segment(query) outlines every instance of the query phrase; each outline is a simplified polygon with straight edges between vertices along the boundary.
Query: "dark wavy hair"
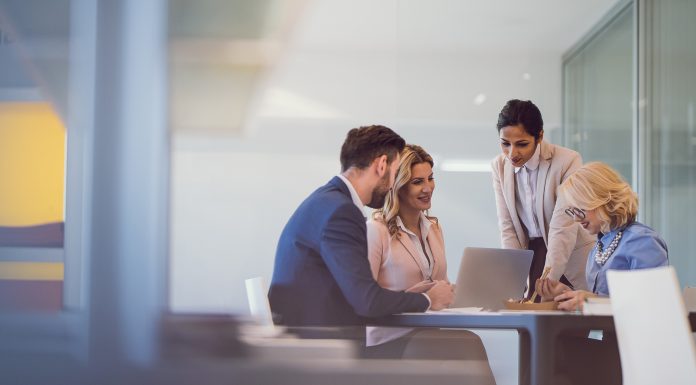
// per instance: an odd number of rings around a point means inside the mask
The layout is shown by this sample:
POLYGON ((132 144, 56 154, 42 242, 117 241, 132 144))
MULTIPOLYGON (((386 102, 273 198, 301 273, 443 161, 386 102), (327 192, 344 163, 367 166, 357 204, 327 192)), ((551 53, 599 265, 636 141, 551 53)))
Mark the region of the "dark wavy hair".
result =
POLYGON ((497 127, 498 133, 503 127, 521 125, 528 134, 533 136, 537 140, 539 139, 543 130, 543 121, 541 113, 538 107, 532 102, 528 100, 526 101, 516 99, 512 99, 507 102, 499 114, 498 118, 497 127))

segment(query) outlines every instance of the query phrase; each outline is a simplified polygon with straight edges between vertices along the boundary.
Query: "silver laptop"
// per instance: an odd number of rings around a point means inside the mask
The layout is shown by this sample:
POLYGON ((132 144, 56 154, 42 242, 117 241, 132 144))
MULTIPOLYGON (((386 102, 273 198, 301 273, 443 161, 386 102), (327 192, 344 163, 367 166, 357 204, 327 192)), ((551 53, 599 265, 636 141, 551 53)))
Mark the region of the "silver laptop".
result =
POLYGON ((504 308, 503 301, 510 299, 519 299, 523 297, 533 256, 533 251, 529 250, 482 248, 467 247, 464 251, 456 283, 455 296, 452 307, 481 307, 487 310, 499 310, 504 308))

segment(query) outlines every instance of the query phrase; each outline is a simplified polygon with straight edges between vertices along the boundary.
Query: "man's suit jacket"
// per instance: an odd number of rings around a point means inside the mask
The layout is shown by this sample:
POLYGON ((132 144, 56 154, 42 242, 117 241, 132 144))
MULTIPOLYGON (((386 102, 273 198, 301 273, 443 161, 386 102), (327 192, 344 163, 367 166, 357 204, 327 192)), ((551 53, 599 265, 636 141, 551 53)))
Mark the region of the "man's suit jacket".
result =
POLYGON ((278 323, 293 326, 322 325, 364 325, 368 319, 403 312, 424 312, 429 306, 427 298, 421 294, 397 292, 381 288, 373 278, 367 256, 366 224, 363 214, 352 201, 349 189, 339 177, 334 178, 311 194, 298 208, 289 220, 281 234, 276 254, 273 276, 269 292, 270 305, 278 323))
MULTIPOLYGON (((585 265, 589 253, 593 246, 594 240, 592 236, 564 212, 568 205, 558 196, 557 191, 562 182, 576 170, 582 166, 581 156, 575 151, 559 146, 554 145, 542 140, 540 144, 540 161, 537 178, 536 203, 534 209, 547 249, 546 266, 553 266, 548 278, 558 280, 562 274, 572 283, 575 289, 586 289, 585 265)), ((499 229, 501 233, 502 248, 527 249, 529 241, 527 231, 517 212, 515 196, 516 192, 514 167, 504 154, 500 154, 492 162, 493 185, 495 190, 499 229)))

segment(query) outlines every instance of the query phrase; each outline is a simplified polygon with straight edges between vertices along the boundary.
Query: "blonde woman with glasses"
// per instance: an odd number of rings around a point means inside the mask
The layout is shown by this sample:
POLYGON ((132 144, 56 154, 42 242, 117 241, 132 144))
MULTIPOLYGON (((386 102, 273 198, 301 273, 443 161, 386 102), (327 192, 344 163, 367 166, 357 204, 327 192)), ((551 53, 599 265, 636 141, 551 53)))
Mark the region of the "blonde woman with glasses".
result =
POLYGON ((537 281, 537 290, 544 300, 553 300, 559 303, 559 308, 565 310, 580 310, 586 297, 610 295, 605 274, 609 270, 631 270, 664 266, 668 264, 668 252, 666 243, 653 229, 637 221, 638 201, 636 194, 615 170, 602 162, 593 162, 585 165, 573 174, 561 185, 560 190, 570 205, 565 212, 591 234, 597 236, 597 242, 587 258, 586 277, 588 290, 573 290, 558 281, 547 279, 537 281))
MULTIPOLYGON (((606 274, 607 270, 632 270, 668 265, 668 253, 665 241, 651 228, 637 221, 638 200, 636 194, 617 172, 604 163, 593 162, 585 165, 572 174, 560 187, 559 192, 570 206, 564 211, 592 235, 596 236, 596 242, 587 259, 586 276, 588 290, 573 290, 562 283, 551 279, 538 279, 535 288, 545 301, 556 301, 560 310, 581 310, 586 297, 609 296, 606 274)), ((587 334, 566 333, 558 337, 556 372, 572 384, 622 384, 622 376, 616 336, 612 333, 603 333, 601 338, 588 338, 587 334)))

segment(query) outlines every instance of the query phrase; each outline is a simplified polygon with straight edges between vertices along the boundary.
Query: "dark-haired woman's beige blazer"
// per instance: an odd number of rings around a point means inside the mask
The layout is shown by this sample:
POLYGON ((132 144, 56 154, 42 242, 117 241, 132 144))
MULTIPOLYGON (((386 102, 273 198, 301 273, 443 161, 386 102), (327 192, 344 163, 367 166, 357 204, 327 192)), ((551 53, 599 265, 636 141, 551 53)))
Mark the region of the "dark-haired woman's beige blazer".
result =
MULTIPOLYGON (((557 194, 558 188, 565 179, 582 165, 582 158, 577 152, 542 140, 540 146, 540 162, 538 171, 536 196, 542 199, 537 199, 534 210, 547 248, 546 265, 552 267, 549 277, 558 281, 563 274, 576 289, 586 289, 585 267, 588 255, 594 244, 593 237, 563 211, 568 207, 557 194)), ((502 248, 527 249, 529 241, 526 228, 517 213, 515 194, 515 179, 514 167, 504 155, 500 154, 492 162, 493 185, 495 193, 499 228, 501 233, 502 248)))

